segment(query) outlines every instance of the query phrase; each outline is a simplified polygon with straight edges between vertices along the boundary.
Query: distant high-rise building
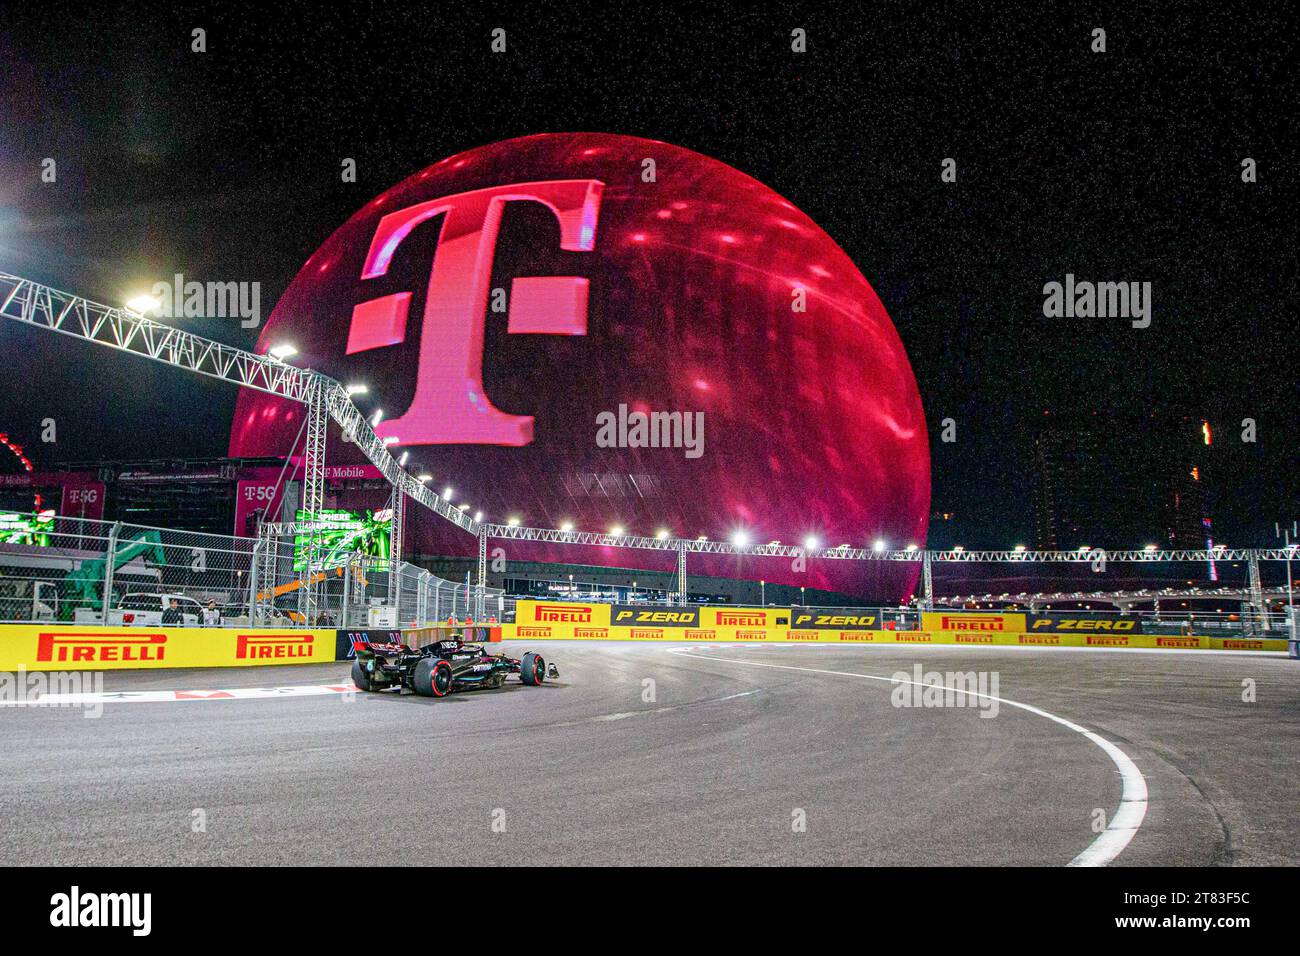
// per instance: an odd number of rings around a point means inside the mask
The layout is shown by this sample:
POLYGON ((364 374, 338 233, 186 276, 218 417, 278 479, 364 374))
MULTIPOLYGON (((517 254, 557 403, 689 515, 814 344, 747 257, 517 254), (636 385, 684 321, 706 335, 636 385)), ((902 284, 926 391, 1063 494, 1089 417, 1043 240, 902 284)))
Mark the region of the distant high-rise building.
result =
POLYGON ((1153 543, 1169 547, 1204 548, 1209 520, 1206 467, 1213 431, 1202 419, 1131 416, 1127 417, 1046 413, 1034 444, 1036 545, 1041 549, 1069 550, 1082 546, 1124 548, 1153 543))

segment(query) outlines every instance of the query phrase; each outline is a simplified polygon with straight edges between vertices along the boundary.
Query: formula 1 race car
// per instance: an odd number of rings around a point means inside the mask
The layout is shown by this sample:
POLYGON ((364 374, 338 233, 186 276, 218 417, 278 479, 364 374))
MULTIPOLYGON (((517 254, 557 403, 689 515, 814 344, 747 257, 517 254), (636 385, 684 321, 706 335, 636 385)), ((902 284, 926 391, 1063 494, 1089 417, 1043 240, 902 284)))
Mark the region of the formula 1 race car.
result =
POLYGON ((509 674, 518 673, 522 683, 533 686, 541 684, 547 677, 556 678, 559 671, 553 663, 549 667, 540 655, 530 652, 517 659, 487 653, 481 645, 464 643, 455 635, 418 649, 399 643, 373 643, 359 640, 354 643, 356 658, 351 669, 351 678, 359 690, 376 691, 406 687, 423 696, 443 697, 455 690, 501 688, 509 674))

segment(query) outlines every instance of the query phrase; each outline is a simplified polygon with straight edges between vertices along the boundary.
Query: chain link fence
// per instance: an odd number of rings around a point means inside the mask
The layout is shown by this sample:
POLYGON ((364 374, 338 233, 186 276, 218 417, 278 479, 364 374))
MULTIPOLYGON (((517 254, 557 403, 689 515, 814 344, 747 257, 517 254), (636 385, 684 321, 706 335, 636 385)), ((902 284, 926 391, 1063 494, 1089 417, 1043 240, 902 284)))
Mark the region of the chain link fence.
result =
POLYGON ((391 571, 388 561, 360 555, 342 555, 329 566, 304 567, 302 549, 291 534, 245 538, 58 516, 45 521, 25 522, 22 534, 11 530, 0 544, 0 622, 100 623, 112 626, 161 624, 163 614, 172 609, 186 626, 203 624, 364 628, 380 617, 386 626, 422 626, 454 618, 502 621, 514 605, 499 589, 485 589, 480 610, 477 589, 464 582, 447 581, 404 561, 391 571), (302 614, 304 586, 314 589, 311 616, 302 614))
MULTIPOLYGON (((41 521, 0 511, 0 518, 22 518, 22 522, 0 522, 0 620, 157 626, 175 601, 170 623, 201 624, 359 628, 421 626, 444 621, 513 622, 515 598, 498 589, 485 589, 481 597, 470 581, 449 581, 404 561, 390 571, 388 560, 356 554, 333 555, 328 563, 307 568, 297 526, 281 525, 255 539, 58 516, 41 521), (303 587, 311 588, 313 601, 304 601, 303 587)), ((1035 614, 1081 612, 1092 618, 1132 617, 1151 633, 1212 633, 1274 636, 1289 628, 1285 608, 1292 603, 1290 561, 1260 560, 1256 574, 1245 560, 1216 561, 1210 582, 1205 568, 1178 562, 1082 562, 1071 565, 1032 565, 1021 561, 934 564, 934 609, 965 611, 1022 610, 1035 614)), ((899 629, 919 628, 918 606, 875 609, 899 629)), ((547 600, 573 599, 575 594, 552 593, 547 600)), ((587 594, 584 600, 609 600, 611 596, 587 594)))

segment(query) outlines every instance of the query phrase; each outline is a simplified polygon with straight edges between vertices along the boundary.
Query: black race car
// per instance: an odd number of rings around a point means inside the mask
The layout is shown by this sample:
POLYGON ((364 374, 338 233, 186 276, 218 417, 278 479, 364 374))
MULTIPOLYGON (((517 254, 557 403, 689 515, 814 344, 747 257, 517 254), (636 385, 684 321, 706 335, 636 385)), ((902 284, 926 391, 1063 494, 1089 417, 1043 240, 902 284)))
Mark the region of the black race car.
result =
POLYGON ((417 649, 400 643, 354 642, 356 658, 352 666, 351 677, 358 690, 375 691, 406 687, 423 696, 443 697, 454 690, 498 688, 504 684, 508 675, 518 673, 523 684, 536 686, 549 677, 558 677, 558 670, 554 664, 548 666, 540 655, 530 652, 517 659, 487 653, 481 645, 465 643, 454 636, 417 649))

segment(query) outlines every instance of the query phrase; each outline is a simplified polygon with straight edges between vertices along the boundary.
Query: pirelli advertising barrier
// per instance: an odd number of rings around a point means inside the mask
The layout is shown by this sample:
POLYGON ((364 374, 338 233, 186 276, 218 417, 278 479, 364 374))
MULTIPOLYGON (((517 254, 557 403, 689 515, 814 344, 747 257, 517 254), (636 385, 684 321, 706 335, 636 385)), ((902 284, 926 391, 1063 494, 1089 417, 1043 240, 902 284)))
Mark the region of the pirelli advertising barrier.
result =
POLYGON ((675 607, 519 600, 516 607, 516 623, 501 625, 502 639, 624 640, 679 642, 742 641, 907 644, 1161 648, 1286 651, 1286 640, 1143 633, 1140 619, 1114 616, 947 611, 923 612, 920 630, 898 630, 892 620, 883 620, 878 610, 855 608, 813 608, 675 607))
POLYGON ((507 639, 563 639, 667 641, 755 641, 772 639, 772 634, 789 630, 790 610, 785 608, 676 607, 535 601, 520 600, 516 606, 516 624, 502 626, 502 638, 507 639))
POLYGON ((1245 650, 1285 650, 1285 640, 1235 637, 1212 637, 1208 635, 1143 633, 1143 620, 1133 617, 1060 613, 1042 614, 1006 612, 936 611, 922 613, 920 634, 928 635, 931 643, 1012 646, 1043 646, 1245 650))
POLYGON ((336 660, 336 630, 208 628, 74 626, 39 624, 0 625, 0 671, 30 670, 91 670, 200 667, 233 667, 328 662, 336 660))

